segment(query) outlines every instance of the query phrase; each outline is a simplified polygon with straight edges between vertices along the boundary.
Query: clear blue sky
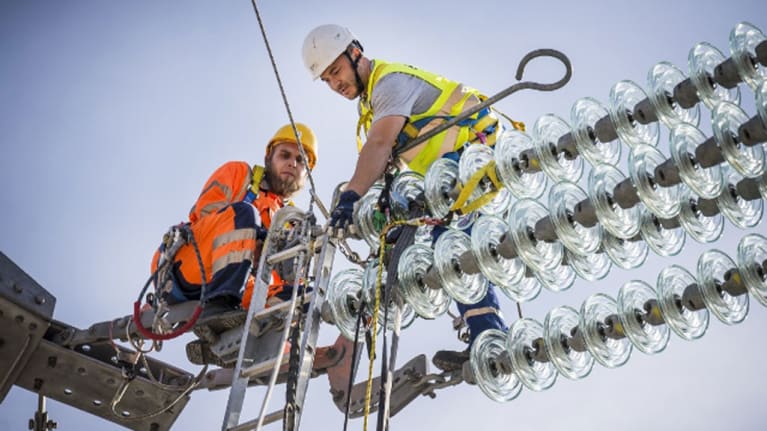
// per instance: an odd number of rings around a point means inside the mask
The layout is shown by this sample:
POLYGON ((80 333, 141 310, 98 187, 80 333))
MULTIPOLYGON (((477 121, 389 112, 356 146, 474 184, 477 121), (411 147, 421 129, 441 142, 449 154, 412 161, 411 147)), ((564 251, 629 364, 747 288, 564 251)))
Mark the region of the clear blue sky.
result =
MULTIPOLYGON (((200 2, 7 1, 0 3, 0 203, 0 249, 58 298, 54 318, 81 328, 128 313, 148 273, 150 256, 167 226, 183 219, 209 173, 226 160, 262 161, 264 144, 275 130, 288 120, 250 1, 200 2)), ((450 76, 492 95, 514 83, 515 65, 529 49, 556 48, 571 56, 573 81, 557 93, 520 92, 498 104, 504 112, 531 125, 548 112, 567 118, 573 101, 588 95, 606 103, 611 85, 628 78, 645 86, 646 73, 657 61, 669 61, 686 71, 688 50, 697 42, 707 41, 728 53, 728 34, 736 23, 746 20, 767 31, 767 6, 763 1, 531 2, 419 2, 394 0, 377 5, 360 2, 263 2, 260 7, 295 118, 314 127, 320 141, 319 162, 314 173, 319 196, 327 203, 336 184, 349 178, 355 159, 355 105, 311 80, 301 64, 300 49, 305 32, 324 22, 346 24, 356 33, 370 56, 409 63, 450 76)), ((464 385, 439 392, 436 399, 419 398, 392 420, 395 429, 564 429, 623 430, 668 429, 763 429, 767 416, 764 408, 767 311, 754 300, 746 322, 729 328, 713 318, 707 336, 690 343, 673 336, 666 351, 651 357, 635 351, 625 367, 609 370, 596 365, 591 375, 578 382, 560 378, 548 392, 525 392, 507 405, 491 401, 475 386, 464 385)), ((748 232, 728 227, 721 242, 701 246, 690 239, 680 256, 662 259, 653 255, 639 271, 613 270, 606 280, 594 283, 579 281, 566 293, 545 292, 522 310, 541 322, 548 310, 559 305, 578 307, 589 294, 600 291, 615 296, 622 283, 633 278, 653 283, 660 269, 674 262, 693 271, 700 252, 717 247, 734 257, 737 241, 748 232)), ((403 362, 416 354, 459 347, 447 316, 431 321, 419 321, 404 331, 399 356, 403 362)), ((227 392, 195 392, 174 429, 220 429, 227 392)), ((311 382, 303 429, 340 429, 344 419, 331 402, 325 377, 311 382)), ((15 387, 0 406, 0 430, 23 430, 36 407, 36 395, 15 387)), ((121 428, 51 400, 48 411, 62 430, 112 430, 121 428)), ((529 80, 551 81, 560 76, 559 66, 542 61, 529 70, 529 80)), ((184 339, 166 347, 159 358, 192 371, 183 354, 184 339)), ((753 115, 753 93, 742 85, 743 108, 753 115)), ((255 416, 262 391, 255 389, 248 398, 255 416)), ((332 342, 337 330, 324 326, 321 341, 332 342)), ((514 304, 504 298, 502 305, 508 318, 514 316, 514 304)), ((702 126, 708 136, 708 110, 702 109, 702 126)), ((666 134, 658 147, 668 155, 666 134)), ((354 420, 350 429, 362 429, 362 420, 354 420)), ((749 231, 765 233, 764 223, 749 231)))

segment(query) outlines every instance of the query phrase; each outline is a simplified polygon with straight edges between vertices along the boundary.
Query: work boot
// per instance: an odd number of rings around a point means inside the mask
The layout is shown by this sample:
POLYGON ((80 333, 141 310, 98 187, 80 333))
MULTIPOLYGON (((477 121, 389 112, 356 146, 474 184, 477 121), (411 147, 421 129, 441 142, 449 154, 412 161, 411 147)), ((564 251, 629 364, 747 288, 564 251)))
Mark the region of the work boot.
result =
MULTIPOLYGON (((290 301, 292 295, 293 285, 285 285, 280 291, 271 296, 268 296, 266 302, 266 308, 273 307, 285 302, 290 301)), ((302 309, 303 313, 307 313, 309 305, 308 299, 308 294, 313 292, 313 286, 306 286, 307 302, 303 303, 302 309)), ((303 285, 299 285, 299 290, 298 295, 300 300, 301 291, 304 287, 303 285)))
POLYGON ((193 331, 197 336, 209 342, 213 342, 213 339, 209 339, 211 334, 218 334, 238 326, 245 322, 246 312, 240 308, 238 298, 230 296, 218 296, 204 302, 203 310, 194 326, 193 331))
POLYGON ((218 296, 205 301, 203 306, 203 310, 199 317, 198 321, 203 321, 208 319, 213 316, 215 316, 240 309, 239 302, 240 302, 237 298, 229 296, 218 296))
POLYGON ((190 342, 186 345, 186 352, 188 360, 192 363, 198 365, 207 365, 205 364, 215 365, 224 368, 233 368, 236 362, 228 362, 223 360, 212 352, 209 344, 204 342, 203 340, 198 339, 190 342))
POLYGON ((436 352, 432 359, 433 364, 438 368, 443 371, 449 372, 462 369, 465 362, 469 361, 470 357, 470 349, 460 351, 441 350, 436 352))
MULTIPOLYGON (((202 340, 198 339, 190 342, 186 345, 186 351, 187 359, 192 363, 196 365, 214 365, 223 368, 234 368, 237 360, 237 351, 232 354, 228 354, 222 358, 215 354, 211 349, 210 345, 202 340)), ((283 348, 283 361, 290 357, 290 351, 291 345, 290 341, 286 341, 283 348)), ((318 354, 326 354, 327 347, 316 350, 318 354)), ((274 357, 277 356, 276 351, 274 357)))

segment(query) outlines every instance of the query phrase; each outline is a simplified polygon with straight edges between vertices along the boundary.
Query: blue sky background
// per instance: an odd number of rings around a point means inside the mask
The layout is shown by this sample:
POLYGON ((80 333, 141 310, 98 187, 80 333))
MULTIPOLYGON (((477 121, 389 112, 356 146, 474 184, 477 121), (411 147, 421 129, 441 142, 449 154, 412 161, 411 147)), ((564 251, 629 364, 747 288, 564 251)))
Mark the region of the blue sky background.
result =
MULTIPOLYGON (((54 318, 81 328, 128 313, 148 273, 150 257, 166 227, 184 219, 208 174, 226 160, 262 161, 264 144, 288 120, 250 1, 194 2, 7 1, 0 3, 0 190, 0 249, 58 298, 54 318)), ((547 47, 562 50, 573 62, 572 82, 555 93, 520 92, 499 103, 498 108, 531 126, 539 116, 551 112, 567 119, 574 100, 588 95, 605 103, 613 83, 630 78, 644 86, 648 69, 664 59, 687 71, 688 50, 697 42, 708 41, 727 54, 729 30, 744 19, 767 30, 767 7, 763 1, 529 2, 418 2, 393 0, 377 7, 363 2, 260 2, 260 8, 295 119, 313 126, 320 140, 319 161, 314 174, 319 196, 327 203, 336 184, 349 178, 355 159, 355 105, 310 79, 301 62, 300 49, 305 34, 317 24, 346 24, 357 34, 369 56, 413 64, 442 74, 493 94, 513 84, 516 64, 528 50, 547 47)), ((395 429, 560 429, 626 430, 663 429, 763 429, 767 414, 764 409, 767 311, 753 300, 748 319, 731 328, 712 318, 707 335, 691 343, 673 336, 665 352, 650 357, 635 350, 627 364, 615 370, 596 366, 589 377, 575 382, 560 377, 552 388, 539 394, 524 390, 516 400, 502 404, 489 400, 476 386, 463 385, 437 392, 437 399, 419 398, 391 421, 395 429)), ((541 322, 549 309, 563 304, 578 307, 587 296, 598 291, 614 296, 625 281, 638 278, 653 285, 660 270, 673 262, 693 271, 699 254, 714 247, 734 256, 737 243, 746 232, 766 233, 763 223, 748 232, 728 226, 721 241, 703 246, 688 238, 684 251, 674 259, 651 256, 639 271, 612 270, 607 279, 594 283, 579 281, 569 291, 557 294, 546 291, 522 310, 541 322)), ((431 321, 420 320, 404 331, 399 356, 403 362, 418 354, 459 346, 447 316, 431 321)), ((196 391, 173 429, 219 429, 228 392, 196 391)), ((312 382, 302 424, 305 429, 341 429, 344 419, 332 403, 324 376, 312 382)), ((0 406, 0 430, 24 429, 36 408, 36 395, 15 387, 0 406)), ((122 428, 51 400, 47 407, 61 429, 113 430, 122 428)), ((548 83, 559 78, 561 70, 555 61, 539 61, 524 78, 548 83)), ((183 356, 184 338, 168 344, 158 358, 196 373, 183 356)), ((743 107, 753 116, 753 93, 741 84, 743 107)), ((255 388, 246 400, 256 415, 263 391, 255 388)), ((338 331, 324 325, 320 341, 331 343, 338 331)), ((709 111, 703 107, 701 127, 710 136, 709 111)), ((508 318, 514 316, 514 304, 504 298, 502 304, 508 318)), ((658 146, 668 155, 666 133, 658 146)), ((362 420, 353 420, 350 429, 362 429, 362 420)), ((337 268, 347 267, 339 253, 337 268)), ((297 202, 308 202, 304 192, 297 202)))

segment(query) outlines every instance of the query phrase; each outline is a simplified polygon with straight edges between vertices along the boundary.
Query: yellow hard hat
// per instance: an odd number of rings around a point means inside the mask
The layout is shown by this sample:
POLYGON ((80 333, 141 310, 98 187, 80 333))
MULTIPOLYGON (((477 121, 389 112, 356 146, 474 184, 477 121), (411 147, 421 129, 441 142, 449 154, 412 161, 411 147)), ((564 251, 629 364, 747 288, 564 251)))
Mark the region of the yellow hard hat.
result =
MULTIPOLYGON (((302 123, 295 123, 299 138, 308 159, 307 162, 308 169, 313 169, 316 163, 317 157, 317 140, 313 131, 306 125, 302 123)), ((288 142, 298 144, 298 140, 295 135, 291 124, 286 124, 277 130, 268 143, 266 149, 266 155, 268 156, 273 148, 276 144, 288 142)))

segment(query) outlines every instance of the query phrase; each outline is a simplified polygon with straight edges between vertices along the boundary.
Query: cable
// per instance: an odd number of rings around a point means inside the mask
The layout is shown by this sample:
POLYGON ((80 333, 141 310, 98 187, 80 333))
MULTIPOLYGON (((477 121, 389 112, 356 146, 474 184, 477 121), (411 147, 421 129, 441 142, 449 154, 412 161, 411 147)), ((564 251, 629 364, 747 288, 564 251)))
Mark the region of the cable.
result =
MULTIPOLYGON (((416 226, 432 223, 433 220, 423 217, 402 221, 394 221, 384 226, 379 235, 379 250, 378 259, 379 265, 377 269, 376 283, 373 307, 371 345, 373 346, 369 356, 368 377, 365 394, 363 430, 367 431, 372 393, 373 368, 375 357, 375 350, 379 309, 382 301, 381 294, 383 282, 382 277, 383 274, 386 239, 388 233, 391 229, 401 225, 416 226)), ((388 303, 384 302, 384 315, 386 319, 388 310, 388 303)), ((382 330, 385 341, 386 327, 386 320, 385 319, 382 330)), ((386 363, 386 351, 384 345, 384 357, 381 362, 386 363)), ((386 301, 388 297, 384 291, 383 300, 386 301)), ((381 385, 383 386, 385 377, 382 375, 381 385)), ((385 407, 379 404, 379 409, 385 407)))
POLYGON ((189 393, 201 383, 203 377, 207 371, 208 365, 206 364, 203 368, 187 387, 182 390, 176 398, 172 400, 169 404, 153 412, 140 416, 132 417, 116 412, 117 405, 121 402, 123 397, 131 383, 133 379, 125 379, 120 387, 116 391, 110 404, 110 408, 113 415, 118 418, 125 421, 143 421, 159 415, 167 411, 174 406, 180 401, 189 393))
POLYGON ((159 266, 149 278, 142 289, 136 302, 134 302, 133 322, 138 332, 149 339, 156 341, 168 340, 179 336, 185 333, 194 326, 202 311, 202 303, 207 286, 205 269, 199 248, 191 228, 185 227, 187 233, 194 250, 201 274, 201 280, 200 303, 195 309, 191 317, 184 325, 169 333, 165 334, 156 334, 150 329, 143 326, 140 316, 141 312, 140 308, 142 299, 149 285, 164 266, 169 265, 172 260, 173 256, 171 256, 159 266))
MULTIPOLYGON (((267 51, 277 82, 289 119, 291 125, 298 142, 298 148, 304 161, 307 161, 306 153, 300 140, 300 135, 297 129, 278 70, 266 33, 260 13, 255 0, 251 0, 252 5, 257 18, 258 22, 267 51)), ((316 202, 318 207, 327 220, 329 217, 329 213, 317 195, 316 190, 311 171, 307 164, 307 176, 309 180, 311 197, 309 211, 312 209, 312 202, 316 202)))
POLYGON ((359 346, 359 335, 362 322, 363 311, 367 304, 363 301, 360 308, 360 312, 358 314, 355 329, 354 345, 353 346, 349 379, 347 389, 347 397, 345 407, 344 424, 343 431, 347 431, 349 413, 351 402, 351 394, 354 384, 353 380, 356 375, 356 369, 358 365, 357 356, 357 350, 359 346))

